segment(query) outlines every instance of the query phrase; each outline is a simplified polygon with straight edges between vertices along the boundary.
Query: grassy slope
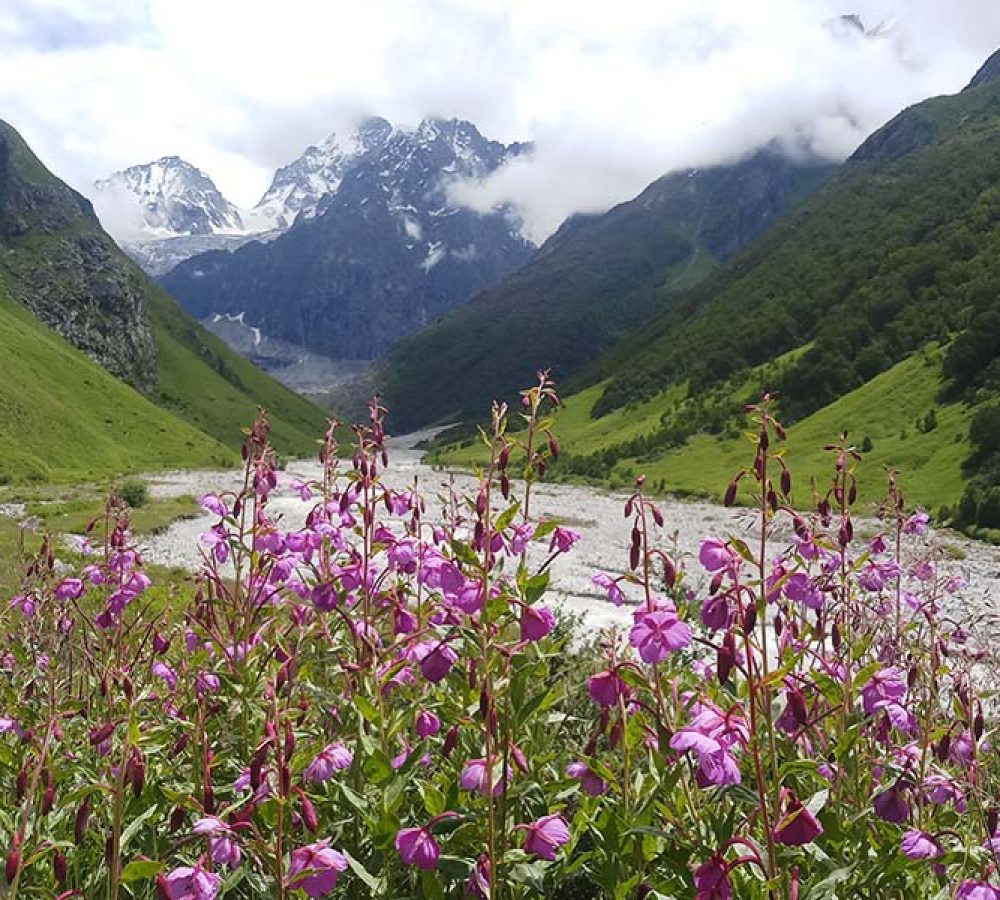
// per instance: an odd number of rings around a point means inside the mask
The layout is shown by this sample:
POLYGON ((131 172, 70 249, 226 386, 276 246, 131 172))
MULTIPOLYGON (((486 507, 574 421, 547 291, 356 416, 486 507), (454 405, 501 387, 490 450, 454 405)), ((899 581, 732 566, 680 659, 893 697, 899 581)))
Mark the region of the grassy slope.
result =
MULTIPOLYGON (((23 184, 40 187, 44 192, 37 208, 16 211, 28 227, 7 237, 3 249, 11 296, 31 292, 28 273, 54 295, 73 274, 60 270, 60 252, 68 245, 83 247, 83 257, 96 245, 100 248, 103 269, 93 276, 98 281, 102 275, 128 287, 148 312, 155 348, 155 382, 147 398, 188 424, 176 433, 184 439, 152 440, 148 449, 128 442, 110 454, 98 443, 83 459, 103 459, 105 468, 121 468, 133 448, 137 453, 132 468, 175 467, 199 464, 213 454, 192 454, 185 449, 193 427, 202 432, 201 441, 220 457, 216 441, 235 451, 240 446, 243 429, 253 423, 259 405, 269 411, 274 445, 283 455, 312 455, 328 420, 323 410, 263 373, 184 313, 172 298, 147 276, 113 244, 86 203, 47 170, 13 128, 0 121, 0 136, 5 138, 12 154, 9 177, 23 184)), ((117 395, 125 407, 136 401, 134 392, 117 395)), ((75 383, 65 380, 59 387, 64 392, 75 383)), ((88 466, 81 462, 78 469, 85 472, 88 466)))
POLYGON ((109 374, 43 325, 9 297, 0 283, 0 356, 4 360, 0 385, 0 476, 8 480, 41 480, 64 481, 101 478, 124 472, 179 466, 217 466, 233 460, 234 454, 215 440, 157 406, 109 374))
MULTIPOLYGON (((825 487, 832 472, 830 454, 821 449, 846 429, 851 440, 860 445, 866 435, 873 444, 859 471, 861 501, 876 501, 885 491, 885 466, 897 470, 910 502, 934 509, 957 502, 964 487, 960 464, 968 454, 968 424, 974 410, 962 404, 936 405, 941 385, 941 351, 932 348, 910 357, 839 400, 792 426, 788 433, 787 456, 795 480, 797 500, 805 505, 811 498, 810 479, 825 487), (938 426, 925 434, 914 423, 936 407, 938 426)), ((696 435, 682 448, 646 459, 623 459, 616 463, 609 477, 610 484, 625 484, 632 474, 644 473, 654 487, 671 492, 720 498, 732 476, 752 459, 752 448, 742 439, 696 435)), ((553 429, 565 451, 580 455, 594 453, 655 430, 664 411, 676 404, 681 390, 676 387, 645 402, 617 410, 597 420, 591 419, 589 410, 604 388, 599 384, 568 398, 555 417, 553 429)), ((482 461, 482 452, 474 441, 435 456, 443 464, 468 466, 482 461)), ((745 381, 732 388, 735 394, 743 397, 745 381)))
POLYGON ((153 320, 157 351, 157 387, 151 399, 231 448, 242 440, 241 431, 252 423, 259 405, 268 410, 274 444, 281 453, 298 456, 309 456, 313 454, 326 426, 326 414, 311 402, 272 379, 184 314, 163 290, 150 282, 148 301, 153 320))

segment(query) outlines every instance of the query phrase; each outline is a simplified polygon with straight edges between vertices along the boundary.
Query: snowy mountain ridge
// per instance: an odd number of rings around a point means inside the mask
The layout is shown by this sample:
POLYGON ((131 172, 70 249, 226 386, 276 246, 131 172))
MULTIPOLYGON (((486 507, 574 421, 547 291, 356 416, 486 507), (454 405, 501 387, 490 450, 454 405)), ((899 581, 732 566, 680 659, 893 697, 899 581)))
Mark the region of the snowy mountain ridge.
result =
POLYGON ((318 144, 307 147, 298 158, 277 170, 268 189, 253 208, 241 209, 224 197, 208 175, 177 156, 168 156, 147 164, 135 165, 95 183, 93 197, 96 210, 105 226, 147 271, 158 277, 189 256, 213 249, 233 249, 252 240, 269 241, 291 228, 299 218, 307 221, 322 213, 350 176, 363 180, 366 189, 389 199, 411 237, 420 239, 415 220, 406 213, 432 197, 437 205, 431 215, 446 215, 450 209, 444 189, 451 180, 483 177, 510 158, 526 151, 528 144, 504 145, 485 139, 472 123, 456 119, 426 118, 415 128, 398 128, 382 118, 372 117, 363 121, 355 131, 343 136, 333 132, 318 144), (414 197, 411 168, 419 168, 420 191, 414 197))

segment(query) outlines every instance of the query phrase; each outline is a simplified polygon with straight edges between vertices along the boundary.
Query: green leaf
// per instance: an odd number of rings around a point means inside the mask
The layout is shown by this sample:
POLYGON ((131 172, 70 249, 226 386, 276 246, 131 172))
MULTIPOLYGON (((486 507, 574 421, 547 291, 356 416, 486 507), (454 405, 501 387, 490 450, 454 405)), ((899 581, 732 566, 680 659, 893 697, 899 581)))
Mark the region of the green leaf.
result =
POLYGON ((120 844, 121 848, 124 849, 132 838, 136 835, 146 822, 154 816, 159 811, 157 805, 151 805, 130 822, 122 834, 120 844))
POLYGON ((152 877, 159 873, 164 867, 163 863, 155 860, 132 860, 122 869, 120 878, 123 882, 128 883, 152 877))
POLYGON ((352 871, 368 888, 372 895, 378 895, 382 890, 382 885, 381 880, 369 873, 365 866, 346 851, 342 851, 352 871))
POLYGON ((392 779, 394 772, 389 758, 381 749, 376 749, 364 762, 363 771, 368 781, 377 786, 385 785, 392 779))
POLYGON ((377 726, 381 720, 381 716, 376 706, 367 698, 360 694, 355 694, 352 699, 352 702, 364 718, 370 723, 377 726))
POLYGON ((446 807, 446 799, 444 793, 433 784, 428 782, 422 785, 420 791, 425 810, 429 816, 434 817, 445 811, 446 807))

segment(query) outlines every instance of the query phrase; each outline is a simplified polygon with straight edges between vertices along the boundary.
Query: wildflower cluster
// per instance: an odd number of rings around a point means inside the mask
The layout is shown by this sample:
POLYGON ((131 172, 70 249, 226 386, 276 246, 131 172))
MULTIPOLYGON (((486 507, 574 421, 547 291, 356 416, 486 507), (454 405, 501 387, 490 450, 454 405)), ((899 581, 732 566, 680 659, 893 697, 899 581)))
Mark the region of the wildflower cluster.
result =
POLYGON ((23 584, 6 609, 0 721, 0 774, 8 801, 0 811, 7 897, 373 897, 696 897, 700 900, 852 896, 999 898, 996 752, 966 633, 942 613, 957 585, 925 540, 926 516, 908 516, 893 480, 877 536, 856 538, 852 508, 857 454, 844 442, 833 447, 835 479, 810 516, 796 510, 770 397, 756 407, 755 460, 732 482, 727 501, 746 483, 757 500, 751 539, 707 538, 696 562, 672 558, 656 540, 665 518, 639 482, 624 506, 631 539, 627 569, 593 576, 609 602, 634 608, 630 628, 601 636, 598 664, 577 653, 546 599, 554 560, 573 550, 578 534, 532 515, 533 487, 559 449, 545 415, 558 398, 546 374, 522 396, 519 430, 508 433, 509 410, 496 404, 484 439, 490 462, 471 495, 444 497, 444 516, 433 515, 416 486, 388 486, 384 409, 374 401, 348 460, 341 460, 332 423, 320 447, 321 476, 287 485, 309 506, 304 522, 290 526, 272 511, 279 475, 263 414, 246 436, 242 487, 200 499, 211 520, 201 540, 203 566, 191 585, 162 602, 132 542, 126 505, 112 497, 79 573, 64 571, 49 540, 25 567, 23 584))

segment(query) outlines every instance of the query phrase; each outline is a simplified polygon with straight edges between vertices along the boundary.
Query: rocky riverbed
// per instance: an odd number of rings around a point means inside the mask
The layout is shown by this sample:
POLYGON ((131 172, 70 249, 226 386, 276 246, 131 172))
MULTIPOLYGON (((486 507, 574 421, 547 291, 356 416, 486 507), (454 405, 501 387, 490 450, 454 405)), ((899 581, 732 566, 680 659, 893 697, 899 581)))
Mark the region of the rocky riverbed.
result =
MULTIPOLYGON (((627 565, 630 524, 623 517, 624 494, 611 494, 586 486, 541 484, 534 489, 532 504, 535 515, 555 518, 582 535, 572 553, 558 558, 553 567, 553 600, 582 615, 590 629, 600 629, 612 624, 629 625, 631 618, 630 609, 612 607, 590 581, 595 572, 621 573, 627 565)), ((1000 549, 947 532, 931 533, 925 539, 940 547, 941 567, 967 578, 967 585, 948 599, 948 613, 975 625, 980 632, 1000 637, 1000 549)), ((692 560, 706 536, 737 535, 749 540, 753 537, 752 517, 746 510, 731 510, 712 503, 665 500, 660 504, 666 518, 663 539, 679 558, 692 560)), ((390 440, 390 465, 385 478, 394 487, 411 487, 415 482, 427 500, 430 521, 442 513, 444 497, 452 490, 469 490, 473 482, 470 475, 438 471, 423 463, 417 444, 427 435, 416 434, 390 440)), ((200 563, 199 537, 211 522, 207 517, 178 521, 164 532, 146 540, 144 548, 149 561, 194 570, 200 563)), ((242 479, 239 472, 174 472, 149 477, 151 495, 165 497, 237 489, 242 479)), ((299 526, 309 508, 288 485, 294 479, 310 480, 319 477, 319 465, 300 461, 281 473, 281 486, 271 502, 272 513, 281 516, 285 527, 299 526)), ((858 534, 875 533, 877 522, 859 521, 858 534)), ((776 532, 776 546, 790 537, 790 532, 776 532)))

